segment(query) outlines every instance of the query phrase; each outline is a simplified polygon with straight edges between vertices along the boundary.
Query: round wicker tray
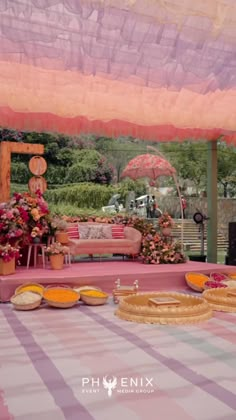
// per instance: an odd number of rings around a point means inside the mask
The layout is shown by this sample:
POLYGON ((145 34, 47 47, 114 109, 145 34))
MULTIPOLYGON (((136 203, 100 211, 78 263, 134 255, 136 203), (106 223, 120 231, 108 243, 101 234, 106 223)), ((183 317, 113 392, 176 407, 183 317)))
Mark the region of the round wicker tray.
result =
POLYGON ((206 301, 199 297, 173 292, 153 292, 127 296, 120 301, 118 308, 115 313, 118 317, 125 320, 143 323, 172 324, 190 324, 208 320, 212 315, 212 310, 206 301), (150 306, 149 301, 150 298, 173 298, 181 302, 178 306, 150 306))
POLYGON ((93 296, 89 296, 84 293, 81 291, 80 297, 81 301, 85 303, 86 305, 95 306, 104 305, 107 301, 109 297, 109 295, 103 292, 104 294, 104 296, 102 297, 93 296))
POLYGON ((70 308, 74 306, 78 303, 78 300, 69 302, 58 302, 45 299, 45 301, 48 305, 56 308, 60 308, 65 309, 70 308))
MULTIPOLYGON (((32 303, 28 304, 18 304, 14 303, 14 298, 17 296, 19 296, 19 293, 18 293, 11 297, 10 301, 12 304, 15 310, 19 310, 24 311, 33 310, 37 308, 41 305, 42 297, 42 296, 40 293, 32 292, 38 296, 38 300, 32 303)), ((24 293, 23 291, 22 293, 24 293)))
POLYGON ((195 283, 191 281, 191 278, 194 274, 194 276, 198 276, 204 281, 202 282, 206 281, 205 282, 209 280, 209 277, 207 275, 200 273, 193 272, 189 272, 185 274, 185 279, 188 286, 193 290, 199 292, 203 292, 204 288, 204 284, 201 286, 196 285, 195 283))
POLYGON ((97 290, 101 291, 101 288, 93 286, 87 285, 85 286, 76 286, 72 288, 79 293, 86 290, 97 290))
POLYGON ((68 287, 64 287, 59 286, 55 287, 50 287, 46 289, 43 296, 46 303, 50 306, 57 308, 61 308, 65 309, 70 308, 77 304, 80 297, 79 293, 77 292, 73 289, 67 286, 68 287), (65 293, 68 291, 72 291, 74 295, 74 299, 68 302, 62 302, 50 299, 49 296, 47 297, 48 292, 54 289, 58 289, 64 291, 65 293))
POLYGON ((230 296, 229 293, 236 293, 236 286, 235 288, 213 289, 209 289, 204 291, 203 294, 204 299, 208 302, 211 308, 216 311, 231 312, 236 312, 236 296, 230 296))
POLYGON ((38 291, 37 292, 33 290, 28 290, 26 291, 30 291, 40 294, 42 297, 44 290, 44 286, 38 283, 27 283, 23 284, 17 287, 15 291, 15 295, 20 293, 27 290, 23 290, 27 287, 38 287, 38 291))

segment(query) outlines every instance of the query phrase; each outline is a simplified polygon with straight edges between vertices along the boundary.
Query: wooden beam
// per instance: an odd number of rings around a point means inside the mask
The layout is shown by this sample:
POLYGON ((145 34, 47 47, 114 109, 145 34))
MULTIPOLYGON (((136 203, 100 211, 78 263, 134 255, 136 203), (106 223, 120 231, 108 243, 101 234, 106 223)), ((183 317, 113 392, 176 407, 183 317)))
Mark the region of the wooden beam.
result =
POLYGON ((9 144, 10 149, 11 153, 27 154, 40 155, 44 154, 44 146, 40 144, 30 144, 14 142, 8 142, 9 144))
POLYGON ((10 198, 10 189, 11 167, 11 153, 27 154, 42 155, 44 152, 44 146, 39 144, 32 144, 12 142, 2 141, 4 142, 0 142, 0 202, 7 202, 10 198))

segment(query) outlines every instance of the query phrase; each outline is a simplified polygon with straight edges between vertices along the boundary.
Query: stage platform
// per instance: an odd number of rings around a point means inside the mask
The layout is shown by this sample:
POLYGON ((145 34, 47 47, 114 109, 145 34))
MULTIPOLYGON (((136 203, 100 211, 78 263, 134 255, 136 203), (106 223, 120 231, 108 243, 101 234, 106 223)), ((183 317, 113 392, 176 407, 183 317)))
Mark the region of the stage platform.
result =
POLYGON ((147 265, 137 261, 116 260, 112 261, 102 261, 82 261, 73 263, 69 266, 65 266, 63 270, 53 270, 49 268, 29 268, 28 270, 24 267, 17 267, 15 274, 7 276, 0 276, 0 298, 2 302, 7 302, 14 293, 15 290, 19 285, 30 282, 37 282, 45 285, 54 284, 81 285, 96 285, 100 287, 105 291, 111 293, 115 286, 115 281, 120 278, 122 285, 132 285, 135 280, 139 281, 140 291, 167 290, 182 290, 187 287, 185 281, 185 274, 190 271, 199 272, 206 274, 210 274, 210 272, 236 272, 236 267, 217 264, 196 262, 192 261, 182 264, 177 264, 147 265))

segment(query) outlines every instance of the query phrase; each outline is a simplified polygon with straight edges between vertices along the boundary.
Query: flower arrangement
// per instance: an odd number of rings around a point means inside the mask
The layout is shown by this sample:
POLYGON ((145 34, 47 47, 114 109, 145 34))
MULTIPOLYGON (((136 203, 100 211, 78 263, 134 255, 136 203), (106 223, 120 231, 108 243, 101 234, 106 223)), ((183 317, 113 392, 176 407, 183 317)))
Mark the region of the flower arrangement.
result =
POLYGON ((13 259, 13 258, 18 259, 20 255, 19 253, 19 249, 18 247, 14 247, 12 246, 8 243, 9 244, 1 245, 0 246, 0 257, 4 262, 8 262, 13 259))
POLYGON ((42 234, 41 229, 40 231, 39 226, 38 228, 37 226, 33 228, 31 232, 31 237, 34 238, 38 237, 40 238, 42 234))
POLYGON ((150 264, 170 264, 170 263, 174 264, 186 262, 186 257, 181 251, 181 247, 179 243, 175 243, 173 242, 169 243, 164 240, 158 233, 153 234, 155 235, 149 234, 145 236, 142 241, 142 247, 140 255, 143 263, 150 264))
POLYGON ((0 243, 6 243, 10 242, 12 244, 19 242, 24 245, 32 241, 34 237, 50 233, 51 226, 50 225, 50 219, 48 206, 41 193, 38 190, 35 195, 26 192, 21 194, 19 193, 14 193, 12 199, 7 203, 0 204, 0 243))
POLYGON ((54 216, 51 221, 51 228, 55 231, 66 231, 67 229, 68 224, 67 224, 66 220, 65 220, 59 216, 54 216))
POLYGON ((55 242, 48 246, 45 251, 46 255, 50 256, 53 255, 63 255, 67 254, 69 250, 68 247, 64 246, 59 242, 55 242))
POLYGON ((159 217, 158 222, 160 228, 171 228, 175 225, 174 224, 172 217, 166 212, 164 213, 159 217))

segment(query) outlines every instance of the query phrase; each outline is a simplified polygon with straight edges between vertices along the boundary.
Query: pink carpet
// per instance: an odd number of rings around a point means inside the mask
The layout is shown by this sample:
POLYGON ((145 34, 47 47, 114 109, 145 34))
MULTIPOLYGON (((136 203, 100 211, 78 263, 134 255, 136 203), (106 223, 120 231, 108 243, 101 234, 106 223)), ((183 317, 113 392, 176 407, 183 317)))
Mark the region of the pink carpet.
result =
POLYGON ((206 273, 207 274, 213 271, 222 272, 236 272, 236 266, 227 266, 218 264, 202 263, 191 261, 184 264, 170 265, 171 264, 161 265, 148 265, 135 261, 112 261, 98 262, 95 261, 91 262, 82 262, 74 263, 70 266, 65 266, 64 270, 52 270, 49 268, 31 268, 28 270, 24 267, 17 269, 15 274, 8 276, 0 276, 0 297, 2 302, 8 301, 18 286, 24 283, 31 282, 38 282, 45 285, 52 284, 64 284, 73 285, 77 284, 82 285, 89 284, 98 285, 109 293, 113 290, 115 281, 118 277, 124 285, 131 285, 136 279, 139 280, 140 291, 144 291, 170 289, 177 290, 185 288, 185 273, 191 271, 206 273))
POLYGON ((215 313, 214 318, 204 323, 187 326, 163 326, 131 323, 118 319, 114 314, 115 306, 111 300, 107 305, 100 307, 79 306, 64 311, 45 307, 31 312, 19 312, 12 310, 11 304, 0 304, 0 328, 1 334, 0 357, 1 364, 0 387, 0 420, 7 420, 145 420, 235 420, 236 406, 236 360, 235 356, 236 334, 236 314, 215 313), (106 385, 110 381, 114 384, 109 394, 106 385))

